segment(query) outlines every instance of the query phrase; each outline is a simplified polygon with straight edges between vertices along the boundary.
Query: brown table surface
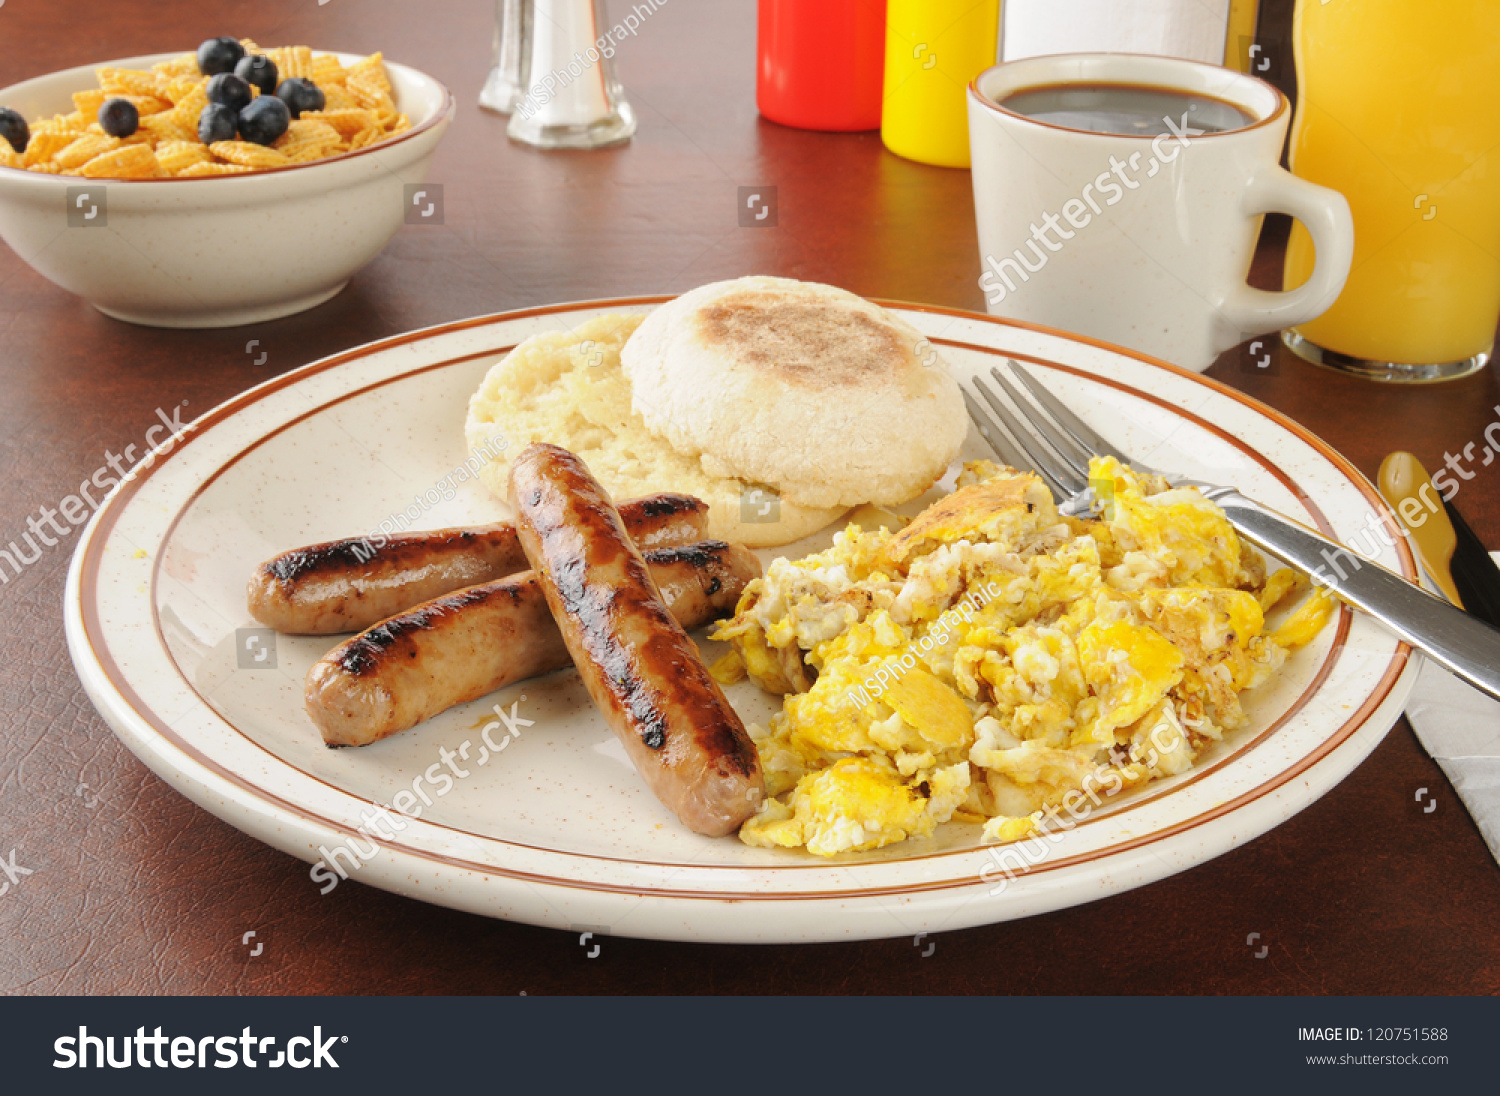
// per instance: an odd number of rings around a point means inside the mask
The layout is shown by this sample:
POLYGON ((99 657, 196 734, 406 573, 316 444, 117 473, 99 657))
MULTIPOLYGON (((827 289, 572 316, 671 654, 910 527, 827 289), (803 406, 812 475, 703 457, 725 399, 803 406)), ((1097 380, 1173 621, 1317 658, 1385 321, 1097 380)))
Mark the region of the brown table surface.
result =
MULTIPOLYGON (((0 899, 0 991, 13 994, 150 993, 274 994, 658 992, 1361 993, 1494 992, 1500 985, 1500 874, 1473 823, 1404 720, 1351 776, 1313 806, 1249 845, 1171 879, 1077 909, 939 936, 929 957, 909 939, 821 946, 732 947, 615 940, 598 962, 576 962, 570 935, 446 910, 352 883, 320 898, 303 864, 229 827, 168 788, 117 741, 86 699, 70 664, 61 626, 64 579, 74 535, 0 590, 0 855, 34 871, 0 899), (1414 793, 1427 787, 1439 804, 1430 816, 1413 810, 1414 793), (253 929, 265 950, 252 958, 241 937, 253 929), (1254 932, 1270 951, 1260 960, 1245 940, 1254 932)), ((884 152, 877 135, 808 134, 761 121, 754 106, 754 5, 747 0, 673 0, 618 52, 618 71, 641 118, 636 139, 620 151, 548 155, 507 143, 504 120, 474 106, 488 63, 493 5, 372 0, 264 0, 256 5, 8 0, 0 11, 0 86, 61 68, 195 44, 212 34, 388 55, 444 79, 460 100, 460 116, 438 153, 431 178, 445 187, 445 224, 407 227, 334 301, 300 316, 251 328, 196 332, 157 330, 114 322, 52 285, 0 247, 0 527, 6 540, 152 422, 154 409, 186 399, 195 415, 260 381, 359 343, 466 316, 559 301, 684 290, 712 280, 759 272, 832 282, 867 295, 981 310, 969 174, 910 163, 884 152), (777 186, 780 224, 774 230, 737 227, 737 187, 777 186)), ((1500 398, 1494 370, 1443 387, 1384 387, 1320 371, 1274 348, 1277 369, 1257 375, 1244 348, 1224 355, 1211 372, 1318 432, 1370 476, 1387 450, 1409 448, 1432 467, 1480 436, 1500 398)), ((1486 544, 1500 544, 1496 473, 1482 469, 1457 501, 1486 544)), ((1273 229, 1258 255, 1256 281, 1275 286, 1281 243, 1273 229)))

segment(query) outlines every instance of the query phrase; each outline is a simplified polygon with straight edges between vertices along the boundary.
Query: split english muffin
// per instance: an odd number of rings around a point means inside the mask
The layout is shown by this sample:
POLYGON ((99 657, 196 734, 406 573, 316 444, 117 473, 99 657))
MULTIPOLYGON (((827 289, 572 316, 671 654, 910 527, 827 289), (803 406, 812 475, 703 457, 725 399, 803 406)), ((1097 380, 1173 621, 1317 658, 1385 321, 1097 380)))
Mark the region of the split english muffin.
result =
POLYGON ((504 454, 487 462, 478 474, 491 491, 505 498, 510 456, 534 441, 548 441, 576 452, 615 499, 669 490, 696 495, 709 504, 710 535, 759 547, 782 546, 817 532, 855 505, 892 506, 916 497, 942 478, 968 432, 960 389, 931 345, 916 329, 861 298, 830 286, 764 276, 702 286, 644 316, 598 316, 572 330, 532 336, 491 369, 470 403, 465 435, 471 450, 483 453, 504 438, 504 454))
POLYGON ((577 453, 614 499, 619 500, 665 491, 691 494, 709 503, 708 530, 710 537, 757 547, 785 545, 818 531, 843 514, 844 507, 806 507, 780 499, 753 484, 707 472, 699 459, 678 452, 665 440, 650 432, 632 409, 630 387, 620 368, 620 349, 642 320, 640 315, 609 315, 593 319, 572 330, 531 336, 491 369, 469 404, 465 435, 469 449, 479 455, 500 450, 479 469, 479 478, 496 497, 507 498, 510 460, 533 441, 551 442, 577 453))

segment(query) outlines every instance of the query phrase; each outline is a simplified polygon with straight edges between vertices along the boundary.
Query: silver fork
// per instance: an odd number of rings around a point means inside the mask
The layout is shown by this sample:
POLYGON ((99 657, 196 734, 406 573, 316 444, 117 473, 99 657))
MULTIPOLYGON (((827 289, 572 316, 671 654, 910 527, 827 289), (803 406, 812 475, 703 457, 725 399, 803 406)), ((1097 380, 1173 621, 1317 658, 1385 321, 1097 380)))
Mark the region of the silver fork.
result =
POLYGON ((1065 514, 1095 513, 1101 504, 1089 482, 1088 463, 1093 455, 1112 456, 1138 472, 1163 476, 1172 486, 1194 487, 1217 504, 1244 539, 1306 573, 1356 607, 1367 612, 1395 635, 1492 697, 1500 700, 1500 632, 1372 561, 1247 498, 1236 489, 1149 468, 1109 444, 1013 359, 1006 362, 1020 387, 997 366, 990 367, 993 386, 977 374, 970 384, 984 405, 965 387, 964 395, 971 419, 1000 458, 1015 469, 1033 469, 1047 483, 1065 514))

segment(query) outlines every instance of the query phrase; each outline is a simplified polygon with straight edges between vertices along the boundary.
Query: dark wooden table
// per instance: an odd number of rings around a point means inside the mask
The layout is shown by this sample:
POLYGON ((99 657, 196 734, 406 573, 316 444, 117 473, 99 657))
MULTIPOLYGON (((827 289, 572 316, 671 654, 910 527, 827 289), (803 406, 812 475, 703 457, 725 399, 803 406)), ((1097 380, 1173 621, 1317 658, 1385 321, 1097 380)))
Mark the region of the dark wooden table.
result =
MULTIPOLYGON (((1493 992, 1500 987, 1500 871, 1441 773, 1402 720, 1368 761, 1316 805, 1249 845, 1177 877, 1091 905, 1019 922, 942 935, 929 958, 908 939, 832 946, 725 947, 614 940, 599 963, 576 962, 569 935, 452 912, 351 883, 322 899, 302 864, 232 829, 170 790, 119 744, 85 698, 64 648, 63 581, 75 535, 0 589, 0 855, 34 871, 0 897, 0 991, 8 993, 656 993, 660 992, 1345 993, 1493 992), (1411 809, 1416 788, 1433 789, 1440 807, 1428 816, 1411 809), (241 937, 253 929, 265 950, 252 958, 241 937), (1270 952, 1259 960, 1245 939, 1256 931, 1270 952)), ((834 136, 789 130, 759 119, 754 106, 754 5, 748 0, 672 0, 618 53, 618 70, 642 121, 628 148, 593 154, 544 154, 506 143, 505 120, 474 107, 488 63, 492 4, 385 0, 263 0, 255 5, 124 0, 6 0, 0 11, 0 86, 64 67, 178 47, 220 34, 392 56, 445 80, 462 106, 432 171, 447 199, 443 226, 410 226, 332 302, 304 315, 251 328, 185 333, 129 326, 101 316, 0 249, 0 542, 153 422, 155 408, 187 400, 194 415, 269 377, 362 342, 459 317, 557 301, 681 290, 716 279, 761 272, 836 283, 863 294, 981 310, 969 175, 894 158, 873 134, 834 136), (777 187, 780 223, 772 230, 737 226, 737 187, 777 187)), ((1258 372, 1244 348, 1224 355, 1211 372, 1317 431, 1371 476, 1387 450, 1409 448, 1434 468, 1500 415, 1495 371, 1437 388, 1382 387, 1320 371, 1276 350, 1275 368, 1258 372)), ((1497 473, 1482 468, 1457 502, 1486 543, 1500 544, 1497 473)), ((1257 259, 1256 282, 1276 285, 1281 239, 1273 225, 1257 259)))

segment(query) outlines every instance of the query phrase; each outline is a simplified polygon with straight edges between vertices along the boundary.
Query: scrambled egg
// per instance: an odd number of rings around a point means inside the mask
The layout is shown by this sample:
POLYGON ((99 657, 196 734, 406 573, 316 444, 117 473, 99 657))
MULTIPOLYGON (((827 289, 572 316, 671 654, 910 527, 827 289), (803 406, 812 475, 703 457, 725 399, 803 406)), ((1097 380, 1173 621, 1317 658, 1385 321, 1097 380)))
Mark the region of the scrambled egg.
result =
POLYGON ((734 648, 714 669, 726 681, 745 675, 786 700, 768 727, 751 726, 767 779, 768 801, 739 833, 747 845, 796 848, 829 857, 929 835, 950 819, 984 824, 985 839, 1007 841, 1026 836, 1049 809, 1187 770, 1204 747, 1247 721, 1238 694, 1270 678, 1293 648, 1310 642, 1333 614, 1334 602, 1318 591, 1274 632, 1265 633, 1265 613, 1307 586, 1288 570, 1267 576, 1259 554, 1243 545, 1219 509, 1203 496, 1100 457, 1090 468, 1096 494, 1107 503, 1098 519, 1063 517, 1040 479, 986 462, 969 464, 955 491, 896 532, 848 526, 827 551, 799 560, 778 559, 745 591, 735 616, 714 633, 734 648))

